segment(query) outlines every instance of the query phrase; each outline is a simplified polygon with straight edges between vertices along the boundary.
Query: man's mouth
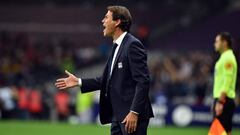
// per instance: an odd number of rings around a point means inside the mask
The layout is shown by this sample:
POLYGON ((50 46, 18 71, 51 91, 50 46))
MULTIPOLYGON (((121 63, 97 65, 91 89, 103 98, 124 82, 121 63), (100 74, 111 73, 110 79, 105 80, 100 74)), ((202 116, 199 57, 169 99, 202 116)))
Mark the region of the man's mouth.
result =
POLYGON ((103 33, 105 31, 106 27, 106 26, 103 25, 103 33))

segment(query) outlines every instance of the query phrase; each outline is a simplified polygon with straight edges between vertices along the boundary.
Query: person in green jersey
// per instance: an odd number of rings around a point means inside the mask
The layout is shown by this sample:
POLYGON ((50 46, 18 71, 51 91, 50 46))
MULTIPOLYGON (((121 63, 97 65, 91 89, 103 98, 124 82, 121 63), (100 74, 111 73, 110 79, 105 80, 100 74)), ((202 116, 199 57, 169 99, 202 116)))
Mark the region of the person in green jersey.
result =
POLYGON ((232 127, 232 120, 233 114, 235 107, 234 99, 236 94, 235 93, 236 84, 237 76, 237 65, 236 58, 231 48, 232 44, 232 38, 230 34, 226 32, 224 32, 218 34, 215 39, 215 44, 214 44, 216 52, 220 53, 220 57, 216 63, 215 66, 213 93, 214 101, 214 117, 219 119, 219 120, 225 129, 228 134, 229 135, 231 135, 232 127))

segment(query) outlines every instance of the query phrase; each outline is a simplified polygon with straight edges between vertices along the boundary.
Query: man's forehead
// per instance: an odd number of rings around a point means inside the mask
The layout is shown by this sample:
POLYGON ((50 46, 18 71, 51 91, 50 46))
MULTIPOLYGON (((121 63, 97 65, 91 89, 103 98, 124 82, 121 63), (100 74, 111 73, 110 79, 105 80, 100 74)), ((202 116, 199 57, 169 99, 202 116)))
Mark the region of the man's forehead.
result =
POLYGON ((112 12, 108 10, 106 14, 106 16, 112 16, 112 12))

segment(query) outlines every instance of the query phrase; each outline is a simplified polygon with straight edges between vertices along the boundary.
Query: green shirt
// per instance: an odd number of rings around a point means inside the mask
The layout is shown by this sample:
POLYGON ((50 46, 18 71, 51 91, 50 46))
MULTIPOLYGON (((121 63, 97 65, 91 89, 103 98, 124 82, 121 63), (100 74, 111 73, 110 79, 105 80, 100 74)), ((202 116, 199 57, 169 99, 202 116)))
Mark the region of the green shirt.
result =
POLYGON ((214 88, 213 94, 214 98, 218 98, 220 97, 222 92, 225 92, 227 96, 228 97, 233 99, 234 97, 235 99, 235 91, 237 75, 237 64, 236 59, 231 49, 228 50, 221 54, 220 58, 218 60, 215 65, 214 82, 214 88))

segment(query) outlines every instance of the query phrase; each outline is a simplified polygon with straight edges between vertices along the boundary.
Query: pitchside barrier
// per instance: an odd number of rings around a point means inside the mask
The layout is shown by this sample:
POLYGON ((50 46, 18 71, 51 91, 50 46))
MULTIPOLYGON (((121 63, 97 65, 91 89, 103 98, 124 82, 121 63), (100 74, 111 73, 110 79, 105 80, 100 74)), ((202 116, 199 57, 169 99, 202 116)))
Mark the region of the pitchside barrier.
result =
MULTIPOLYGON (((150 124, 150 126, 159 126, 170 125, 174 125, 182 127, 191 126, 207 126, 209 127, 213 119, 212 111, 210 106, 206 106, 202 105, 194 106, 182 104, 180 105, 167 105, 161 104, 163 105, 153 105, 154 115, 155 115, 154 119, 151 119, 150 124)), ((233 126, 236 127, 240 127, 240 106, 238 106, 235 110, 235 112, 233 118, 233 126)))

